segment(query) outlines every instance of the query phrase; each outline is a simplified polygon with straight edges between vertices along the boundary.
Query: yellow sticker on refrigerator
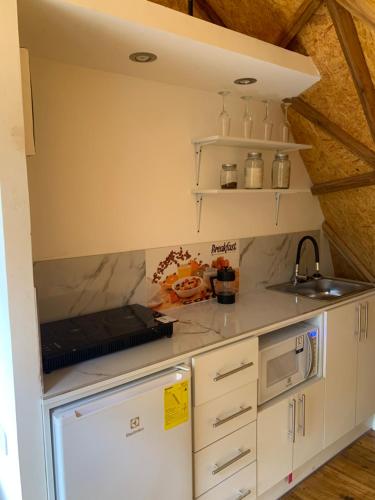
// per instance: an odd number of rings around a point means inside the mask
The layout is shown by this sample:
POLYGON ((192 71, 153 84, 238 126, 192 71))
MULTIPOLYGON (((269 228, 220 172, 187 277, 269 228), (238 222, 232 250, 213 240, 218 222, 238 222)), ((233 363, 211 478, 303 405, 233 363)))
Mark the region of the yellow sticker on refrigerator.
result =
POLYGON ((164 389, 164 427, 166 431, 187 421, 188 421, 189 415, 189 403, 188 399, 189 397, 189 381, 187 380, 174 384, 164 389))

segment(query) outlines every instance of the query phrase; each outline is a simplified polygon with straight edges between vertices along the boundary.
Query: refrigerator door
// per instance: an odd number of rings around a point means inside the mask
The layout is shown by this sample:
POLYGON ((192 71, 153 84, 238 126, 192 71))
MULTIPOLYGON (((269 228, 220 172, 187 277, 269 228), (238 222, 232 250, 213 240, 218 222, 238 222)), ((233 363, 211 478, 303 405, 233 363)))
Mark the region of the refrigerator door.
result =
POLYGON ((192 500, 192 455, 190 389, 190 371, 176 369, 144 380, 55 410, 52 415, 56 500, 176 500, 192 500))

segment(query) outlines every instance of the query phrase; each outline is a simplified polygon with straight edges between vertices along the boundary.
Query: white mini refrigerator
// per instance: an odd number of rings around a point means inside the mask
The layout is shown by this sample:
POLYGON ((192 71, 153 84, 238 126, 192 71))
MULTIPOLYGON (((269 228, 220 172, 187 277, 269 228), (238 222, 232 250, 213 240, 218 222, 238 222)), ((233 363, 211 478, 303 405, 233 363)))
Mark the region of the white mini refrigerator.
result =
POLYGON ((175 368, 141 380, 56 409, 52 414, 53 449, 55 480, 56 500, 177 500, 192 500, 192 449, 191 426, 190 369, 175 368))

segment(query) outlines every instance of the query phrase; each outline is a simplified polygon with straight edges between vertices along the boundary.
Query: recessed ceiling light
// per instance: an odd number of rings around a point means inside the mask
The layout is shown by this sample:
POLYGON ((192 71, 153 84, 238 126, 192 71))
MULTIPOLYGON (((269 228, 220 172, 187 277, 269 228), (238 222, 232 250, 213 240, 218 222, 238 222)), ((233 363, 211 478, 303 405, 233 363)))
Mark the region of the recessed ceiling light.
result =
POLYGON ((158 58, 155 54, 147 52, 137 52, 129 55, 129 59, 133 61, 133 62, 144 63, 152 62, 156 60, 158 58))
POLYGON ((239 78, 234 81, 235 84, 242 85, 247 85, 252 84, 257 82, 257 79, 248 77, 243 77, 245 78, 239 78))

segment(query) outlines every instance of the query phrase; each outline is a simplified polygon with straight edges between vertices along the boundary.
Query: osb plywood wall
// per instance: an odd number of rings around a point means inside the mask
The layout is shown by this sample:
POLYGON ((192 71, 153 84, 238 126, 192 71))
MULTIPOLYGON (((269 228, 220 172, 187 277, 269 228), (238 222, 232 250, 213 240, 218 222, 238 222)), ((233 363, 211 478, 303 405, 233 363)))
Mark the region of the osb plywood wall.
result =
MULTIPOLYGON (((338 125, 351 136, 375 152, 375 147, 355 86, 341 47, 328 8, 323 0, 320 6, 291 42, 288 48, 312 57, 322 76, 321 81, 300 96, 304 101, 338 125)), ((278 44, 296 21, 298 9, 309 0, 194 0, 194 15, 271 43, 278 44)), ((365 267, 371 275, 375 276, 375 185, 320 195, 320 202, 327 223, 342 240, 348 249, 365 267)), ((352 153, 340 142, 328 134, 322 129, 291 109, 290 118, 296 142, 312 144, 314 149, 303 152, 303 158, 313 184, 329 181, 373 171, 372 167, 352 153)), ((375 30, 371 22, 375 17, 375 0, 363 0, 354 3, 356 9, 370 19, 368 24, 359 17, 353 17, 372 80, 375 81, 375 30), (362 1, 366 8, 361 12, 362 1)), ((358 273, 333 249, 333 255, 336 273, 345 277, 358 278, 358 273)), ((158 3, 187 13, 188 0, 153 0, 158 3)), ((348 0, 340 0, 340 4, 353 3, 348 0)))

